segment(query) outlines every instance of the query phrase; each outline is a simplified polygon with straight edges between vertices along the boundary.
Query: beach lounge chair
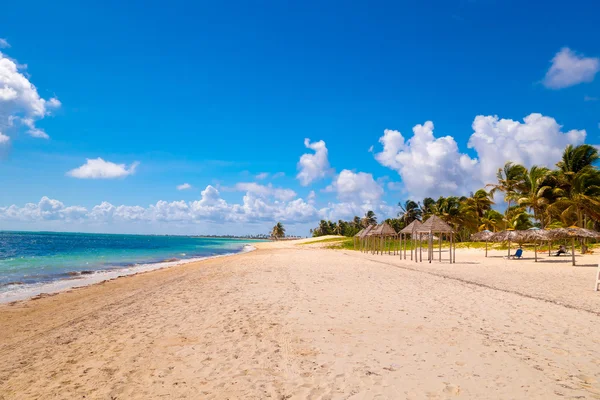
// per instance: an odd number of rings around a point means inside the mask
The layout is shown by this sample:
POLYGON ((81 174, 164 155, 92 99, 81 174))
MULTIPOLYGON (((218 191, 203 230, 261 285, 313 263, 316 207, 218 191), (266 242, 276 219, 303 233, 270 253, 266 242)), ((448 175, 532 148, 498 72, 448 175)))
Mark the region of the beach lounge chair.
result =
POLYGON ((521 259, 523 254, 523 250, 520 248, 516 250, 516 252, 512 255, 511 255, 506 258, 513 259, 521 259))

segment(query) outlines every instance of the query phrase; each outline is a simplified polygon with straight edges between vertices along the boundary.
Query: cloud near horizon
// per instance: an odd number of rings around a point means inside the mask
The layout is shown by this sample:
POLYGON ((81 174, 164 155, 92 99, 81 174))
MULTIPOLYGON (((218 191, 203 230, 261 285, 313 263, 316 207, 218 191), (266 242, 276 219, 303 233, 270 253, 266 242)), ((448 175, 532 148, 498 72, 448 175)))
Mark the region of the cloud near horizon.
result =
POLYGON ((67 175, 75 178, 84 179, 112 179, 124 177, 134 174, 139 162, 134 162, 128 166, 125 164, 118 164, 104 160, 99 157, 96 159, 86 159, 86 163, 79 167, 67 172, 67 175))

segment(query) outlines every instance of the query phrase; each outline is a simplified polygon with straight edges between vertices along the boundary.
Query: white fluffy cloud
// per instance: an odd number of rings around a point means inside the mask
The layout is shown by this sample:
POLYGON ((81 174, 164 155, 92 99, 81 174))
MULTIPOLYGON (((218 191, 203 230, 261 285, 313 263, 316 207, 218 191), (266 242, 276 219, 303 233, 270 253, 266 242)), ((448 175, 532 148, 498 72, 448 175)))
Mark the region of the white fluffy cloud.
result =
POLYGON ((280 188, 275 188, 270 184, 266 185, 262 185, 254 182, 241 182, 236 184, 233 188, 227 188, 228 190, 232 190, 246 192, 263 197, 271 196, 279 200, 286 201, 292 200, 297 196, 296 192, 290 189, 280 188))
POLYGON ((554 89, 560 89, 576 85, 581 83, 593 81, 596 74, 600 69, 600 58, 585 57, 576 53, 570 49, 565 47, 558 52, 552 60, 552 64, 545 77, 543 83, 547 88, 554 89))
POLYGON ((356 173, 349 170, 343 170, 336 177, 326 191, 333 192, 337 194, 338 199, 344 202, 349 202, 375 204, 379 202, 383 193, 383 188, 374 180, 372 175, 367 173, 361 172, 356 173))
POLYGON ((84 179, 109 179, 125 177, 134 173, 139 163, 137 162, 132 163, 129 167, 125 164, 117 164, 112 162, 106 161, 101 158, 95 159, 86 159, 86 163, 83 165, 67 172, 67 175, 77 178, 84 179))
POLYGON ((383 151, 375 154, 376 160, 383 165, 397 171, 400 175, 406 189, 411 195, 419 197, 431 196, 468 191, 474 187, 472 175, 476 170, 477 161, 464 154, 460 153, 456 141, 450 136, 436 138, 433 134, 434 125, 430 120, 421 125, 416 125, 413 129, 413 136, 407 141, 399 131, 391 130, 385 130, 379 141, 383 146, 383 151))
POLYGON ((66 207, 62 202, 44 196, 38 203, 28 203, 22 207, 17 207, 15 204, 8 207, 0 207, 0 219, 9 220, 26 220, 31 221, 54 220, 74 221, 83 218, 87 212, 85 208, 77 206, 66 207))
POLYGON ((255 178, 258 180, 263 180, 268 178, 270 174, 266 172, 262 172, 262 173, 257 174, 255 178))
POLYGON ((11 47, 7 40, 3 38, 0 38, 0 48, 9 48, 11 47))
POLYGON ((502 167, 507 161, 511 161, 522 164, 529 168, 533 165, 539 165, 551 167, 560 160, 565 147, 570 144, 576 145, 584 143, 586 136, 586 130, 571 130, 563 133, 561 127, 554 118, 549 117, 534 113, 524 118, 523 122, 516 121, 509 119, 500 119, 496 116, 476 116, 472 124, 473 132, 467 145, 477 152, 479 158, 480 180, 487 183, 494 181, 498 168, 502 167))
POLYGON ((4 144, 9 142, 10 138, 6 135, 4 135, 1 131, 0 133, 0 145, 4 144))
MULTIPOLYGON (((24 69, 24 66, 19 65, 12 59, 0 52, 0 129, 4 130, 5 135, 8 130, 15 128, 19 125, 26 128, 26 133, 33 137, 42 138, 48 138, 48 136, 42 129, 35 127, 35 122, 50 114, 52 110, 58 108, 61 104, 59 100, 55 98, 45 99, 40 96, 36 88, 20 69, 24 69)), ((0 43, 0 48, 5 47, 9 47, 7 42, 1 38, 0 43)))
POLYGON ((467 145, 477 153, 477 159, 461 153, 455 140, 450 136, 436 138, 433 134, 433 123, 429 121, 422 125, 416 125, 413 129, 413 136, 407 141, 399 131, 386 130, 379 140, 384 149, 375 155, 376 160, 383 165, 397 171, 408 194, 417 197, 435 197, 448 194, 463 195, 482 187, 487 183, 494 181, 497 170, 508 161, 520 163, 528 167, 535 165, 551 166, 559 160, 566 145, 583 143, 587 133, 583 130, 561 131, 561 127, 553 118, 531 113, 521 122, 508 119, 501 119, 496 116, 477 116, 472 124, 473 132, 467 145))
POLYGON ((348 170, 342 170, 333 180, 331 184, 324 191, 335 193, 339 203, 331 202, 325 207, 319 210, 319 215, 323 218, 332 220, 345 219, 350 219, 357 215, 362 217, 367 211, 372 210, 382 219, 395 216, 397 212, 394 208, 389 206, 381 199, 384 193, 383 187, 375 180, 371 174, 362 172, 355 172, 348 170))
POLYGON ((180 224, 196 224, 204 222, 233 223, 251 223, 280 221, 290 224, 312 222, 318 218, 318 212, 313 206, 300 198, 289 201, 269 199, 251 192, 246 193, 241 203, 230 204, 221 197, 217 189, 210 185, 202 191, 200 200, 188 202, 182 201, 167 202, 162 200, 147 207, 122 205, 116 206, 108 202, 103 202, 89 209, 78 206, 67 207, 60 201, 44 197, 37 203, 29 203, 22 207, 15 205, 0 208, 0 220, 35 222, 52 220, 77 221, 88 223, 106 224, 124 222, 154 223, 159 222, 172 222, 180 224))
POLYGON ((191 188, 192 186, 188 183, 183 183, 183 184, 176 186, 177 190, 187 190, 191 188))
POLYGON ((302 186, 307 186, 313 182, 321 179, 330 174, 331 170, 328 158, 328 151, 325 142, 321 140, 320 141, 311 143, 307 137, 304 142, 305 147, 314 151, 314 154, 303 154, 300 159, 297 166, 299 173, 297 174, 297 178, 300 182, 302 186))

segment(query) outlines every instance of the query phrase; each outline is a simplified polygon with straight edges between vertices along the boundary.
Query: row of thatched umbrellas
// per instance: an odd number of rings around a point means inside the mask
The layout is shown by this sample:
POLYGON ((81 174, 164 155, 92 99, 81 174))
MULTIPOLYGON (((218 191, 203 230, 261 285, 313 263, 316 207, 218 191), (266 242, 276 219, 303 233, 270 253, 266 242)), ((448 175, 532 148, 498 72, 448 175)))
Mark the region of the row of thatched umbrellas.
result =
MULTIPOLYGON (((442 261, 442 242, 444 238, 450 242, 449 260, 451 264, 455 262, 456 248, 455 234, 451 227, 439 217, 433 215, 423 223, 416 220, 397 233, 389 224, 370 225, 357 233, 354 238, 355 249, 376 254, 384 254, 387 249, 388 254, 399 254, 401 258, 407 259, 407 247, 410 251, 410 260, 423 261, 423 243, 427 241, 427 260, 431 263, 434 257, 434 240, 439 240, 439 261, 442 261), (410 241, 413 246, 407 246, 410 241)), ((571 239, 571 253, 573 266, 575 264, 575 239, 600 239, 600 233, 592 230, 572 226, 568 228, 545 229, 533 228, 526 230, 507 230, 495 233, 488 230, 481 231, 471 236, 471 240, 486 242, 485 256, 488 256, 488 242, 508 242, 508 253, 510 257, 511 243, 534 243, 535 260, 537 262, 537 247, 539 243, 548 242, 548 252, 550 256, 550 243, 555 240, 571 239)))
POLYGON ((423 261, 423 242, 427 240, 427 260, 431 263, 434 257, 434 240, 439 240, 439 261, 442 261, 442 239, 444 238, 450 242, 449 263, 455 263, 456 250, 454 232, 448 224, 436 216, 432 216, 423 223, 417 220, 414 221, 398 233, 388 224, 384 223, 377 225, 371 225, 358 232, 354 237, 354 247, 364 252, 370 252, 374 254, 384 254, 385 250, 390 254, 399 254, 401 258, 407 259, 407 247, 410 251, 410 259, 416 262, 423 261), (413 245, 408 247, 409 237, 413 245), (417 255, 417 245, 420 249, 417 255))
MULTIPOLYGON (((488 242, 508 242, 508 254, 510 257, 510 246, 511 242, 524 243, 534 243, 535 260, 537 263, 537 244, 545 241, 549 243, 554 240, 558 240, 571 239, 571 253, 573 265, 576 265, 575 260, 575 239, 600 239, 600 233, 589 229, 572 226, 567 228, 545 229, 533 228, 526 230, 507 230, 495 233, 488 230, 485 230, 472 235, 471 239, 475 241, 486 241, 486 256, 487 258, 488 242)), ((549 246, 549 256, 550 254, 550 244, 549 246)))

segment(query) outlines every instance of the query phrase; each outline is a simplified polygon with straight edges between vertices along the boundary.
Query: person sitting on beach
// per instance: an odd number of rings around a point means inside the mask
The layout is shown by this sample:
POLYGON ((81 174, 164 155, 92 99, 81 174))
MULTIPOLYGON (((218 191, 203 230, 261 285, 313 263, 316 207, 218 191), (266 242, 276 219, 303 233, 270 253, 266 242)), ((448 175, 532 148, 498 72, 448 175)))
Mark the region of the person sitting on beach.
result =
POLYGON ((567 253, 566 249, 564 245, 561 245, 555 255, 555 256, 559 256, 563 254, 565 254, 567 253))

